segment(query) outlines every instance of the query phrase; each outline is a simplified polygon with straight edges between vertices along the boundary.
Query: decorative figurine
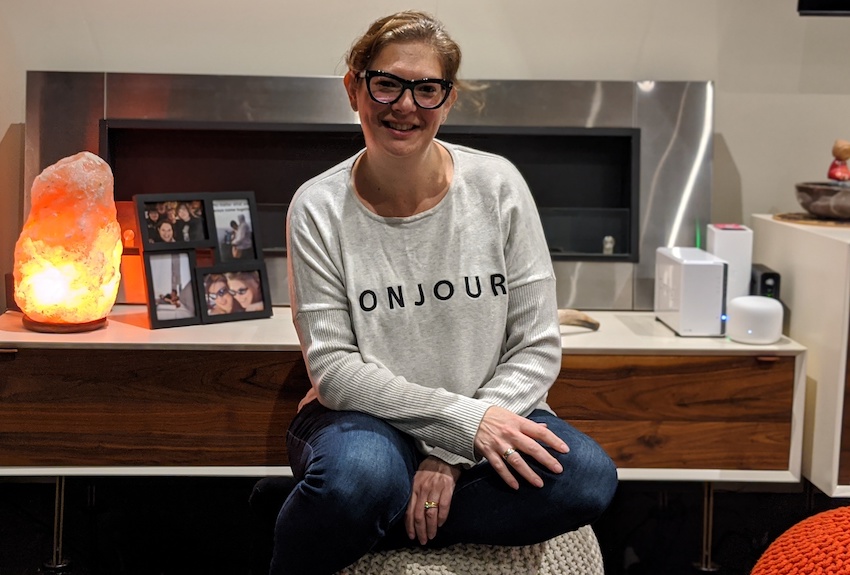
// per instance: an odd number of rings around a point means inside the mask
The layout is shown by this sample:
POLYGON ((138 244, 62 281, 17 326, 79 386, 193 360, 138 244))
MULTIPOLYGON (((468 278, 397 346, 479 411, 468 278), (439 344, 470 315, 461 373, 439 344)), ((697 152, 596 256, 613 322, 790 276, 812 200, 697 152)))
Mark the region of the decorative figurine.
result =
POLYGON ((841 185, 850 186, 850 169, 847 165, 847 162, 850 157, 850 142, 840 139, 835 141, 832 151, 834 159, 829 168, 828 173, 828 178, 839 182, 841 185))

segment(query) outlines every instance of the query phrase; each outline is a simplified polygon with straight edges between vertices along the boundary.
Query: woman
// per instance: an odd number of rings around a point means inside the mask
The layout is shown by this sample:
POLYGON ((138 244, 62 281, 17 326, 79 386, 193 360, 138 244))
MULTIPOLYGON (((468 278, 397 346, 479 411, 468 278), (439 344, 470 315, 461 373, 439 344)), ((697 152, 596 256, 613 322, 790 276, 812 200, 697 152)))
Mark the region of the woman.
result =
POLYGON ((228 286, 226 277, 222 274, 208 274, 204 280, 204 285, 207 301, 208 311, 209 315, 218 315, 234 313, 244 311, 241 305, 234 299, 234 295, 228 286))
POLYGON ((259 277, 259 272, 254 271, 252 272, 230 272, 226 274, 227 281, 230 292, 238 303, 243 307, 245 312, 258 311, 262 311, 264 307, 264 303, 262 298, 259 277))
POLYGON ((175 238, 173 225, 168 219, 162 219, 157 224, 156 228, 158 239, 154 240, 160 242, 171 243, 176 242, 175 238))
POLYGON ((176 210, 175 234, 179 241, 199 241, 205 239, 204 226, 203 221, 191 214, 189 205, 186 203, 180 203, 176 210))
POLYGON ((253 242, 251 226, 246 220, 246 216, 243 214, 238 215, 238 223, 232 241, 232 254, 233 258, 238 259, 245 257, 253 258, 253 242))
POLYGON ((540 542, 593 521, 608 506, 618 481, 613 463, 595 442, 555 416, 544 401, 558 372, 562 355, 552 265, 534 202, 518 170, 503 158, 434 140, 455 101, 460 51, 439 23, 425 13, 403 12, 377 21, 350 49, 344 83, 352 109, 359 113, 366 150, 304 184, 292 200, 288 216, 288 258, 292 311, 312 384, 286 436, 289 456, 297 483, 277 518, 272 574, 332 574, 373 549, 412 545, 444 546, 458 542, 522 545, 540 542))

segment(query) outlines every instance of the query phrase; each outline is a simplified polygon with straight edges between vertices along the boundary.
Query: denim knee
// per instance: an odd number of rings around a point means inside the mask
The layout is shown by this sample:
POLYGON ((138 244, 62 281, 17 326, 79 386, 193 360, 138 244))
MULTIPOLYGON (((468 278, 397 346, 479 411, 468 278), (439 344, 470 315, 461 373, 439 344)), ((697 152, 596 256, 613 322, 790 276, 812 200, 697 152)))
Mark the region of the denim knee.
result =
POLYGON ((614 496, 618 483, 616 466, 611 458, 597 442, 568 423, 549 413, 536 411, 531 415, 531 419, 548 425, 549 429, 566 442, 570 449, 565 455, 549 450, 560 462, 564 470, 561 474, 551 476, 555 486, 552 495, 554 501, 562 503, 565 509, 582 524, 589 523, 596 519, 606 510, 614 496))
POLYGON ((318 474, 310 472, 304 478, 305 488, 314 490, 322 501, 322 505, 353 525, 374 526, 385 528, 399 513, 404 511, 409 500, 412 480, 410 474, 404 465, 386 453, 374 453, 362 454, 347 452, 338 454, 331 465, 318 474))
POLYGON ((557 456, 566 473, 570 474, 570 480, 564 483, 564 497, 570 501, 573 512, 580 513, 584 523, 591 523, 600 516, 609 506, 615 494, 618 483, 617 469, 611 458, 596 442, 584 435, 579 441, 575 436, 570 443, 570 453, 557 456))

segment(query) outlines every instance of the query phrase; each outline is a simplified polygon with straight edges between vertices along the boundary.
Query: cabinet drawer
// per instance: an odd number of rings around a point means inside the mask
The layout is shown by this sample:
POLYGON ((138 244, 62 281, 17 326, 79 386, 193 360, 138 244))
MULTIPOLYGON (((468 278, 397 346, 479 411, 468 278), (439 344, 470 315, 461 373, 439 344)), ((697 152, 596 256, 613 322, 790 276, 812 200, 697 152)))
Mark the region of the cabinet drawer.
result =
POLYGON ((21 349, 0 361, 0 466, 257 466, 286 465, 285 432, 309 384, 300 352, 55 349, 21 349))
POLYGON ((549 404, 560 416, 598 440, 621 467, 660 468, 784 470, 788 468, 790 448, 795 357, 721 356, 566 355, 563 359, 561 372, 549 394, 549 404))

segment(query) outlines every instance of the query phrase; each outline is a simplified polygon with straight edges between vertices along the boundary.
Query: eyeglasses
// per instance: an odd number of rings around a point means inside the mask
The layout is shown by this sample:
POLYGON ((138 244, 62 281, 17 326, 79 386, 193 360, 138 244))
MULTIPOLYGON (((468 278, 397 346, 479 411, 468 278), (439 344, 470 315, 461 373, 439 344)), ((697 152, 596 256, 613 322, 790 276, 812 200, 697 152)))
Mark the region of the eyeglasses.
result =
POLYGON ((217 299, 227 294, 233 295, 235 293, 226 287, 224 287, 215 292, 209 293, 208 292, 207 296, 210 301, 213 302, 217 299))
POLYGON ((249 292, 249 288, 245 287, 240 288, 236 290, 234 290, 224 287, 215 292, 207 294, 210 301, 214 302, 217 298, 222 297, 226 294, 230 294, 232 296, 240 295, 244 295, 249 292))
POLYGON ((410 89, 415 104, 419 107, 425 109, 435 109, 441 107, 447 99, 453 86, 453 82, 443 79, 435 79, 427 78, 416 80, 406 80, 390 73, 378 70, 368 70, 359 72, 358 77, 366 79, 368 93, 373 100, 382 104, 393 104, 400 100, 406 89, 410 89))

